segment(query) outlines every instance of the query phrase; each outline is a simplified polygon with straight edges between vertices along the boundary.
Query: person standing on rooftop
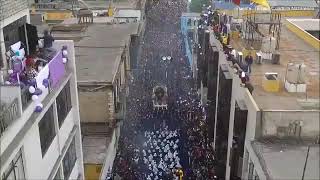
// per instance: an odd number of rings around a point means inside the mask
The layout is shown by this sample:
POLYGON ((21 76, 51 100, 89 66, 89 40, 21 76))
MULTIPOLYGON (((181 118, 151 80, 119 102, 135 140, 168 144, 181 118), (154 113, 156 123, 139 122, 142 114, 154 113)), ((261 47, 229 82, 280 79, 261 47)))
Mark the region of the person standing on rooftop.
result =
POLYGON ((54 39, 51 34, 50 35, 48 30, 44 30, 44 38, 43 36, 44 42, 44 48, 51 48, 52 47, 52 43, 54 40, 54 39))

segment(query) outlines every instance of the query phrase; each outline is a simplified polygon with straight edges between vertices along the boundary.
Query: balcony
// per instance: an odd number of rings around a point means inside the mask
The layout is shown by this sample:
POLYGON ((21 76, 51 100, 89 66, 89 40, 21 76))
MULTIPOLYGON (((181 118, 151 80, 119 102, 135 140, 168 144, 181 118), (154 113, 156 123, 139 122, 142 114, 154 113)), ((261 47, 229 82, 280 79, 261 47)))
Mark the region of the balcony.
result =
POLYGON ((66 45, 68 50, 74 51, 73 45, 73 41, 56 41, 53 45, 56 50, 55 54, 44 54, 44 56, 40 56, 36 58, 47 59, 46 63, 40 64, 43 67, 35 69, 39 69, 36 74, 32 79, 36 82, 32 85, 29 83, 31 79, 28 78, 25 74, 26 68, 16 74, 18 78, 13 80, 9 78, 5 78, 6 82, 5 84, 0 84, 0 137, 3 133, 13 123, 21 117, 26 120, 35 112, 36 113, 41 111, 36 110, 38 106, 43 106, 42 104, 48 95, 56 89, 60 87, 60 82, 73 68, 74 64, 69 61, 74 61, 73 57, 68 58, 68 62, 64 61, 64 57, 68 56, 63 54, 62 47, 66 45), (29 87, 32 86, 41 90, 41 94, 31 93, 29 91, 29 87), (48 85, 44 87, 44 80, 48 80, 48 85))

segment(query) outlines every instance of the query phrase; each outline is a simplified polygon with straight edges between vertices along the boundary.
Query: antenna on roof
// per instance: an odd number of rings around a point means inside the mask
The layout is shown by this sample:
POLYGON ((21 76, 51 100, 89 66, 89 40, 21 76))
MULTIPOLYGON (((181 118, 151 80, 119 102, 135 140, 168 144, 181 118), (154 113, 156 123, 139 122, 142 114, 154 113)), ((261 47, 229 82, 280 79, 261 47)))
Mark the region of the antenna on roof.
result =
POLYGON ((305 162, 303 171, 302 180, 304 180, 304 179, 306 168, 307 163, 310 149, 310 145, 308 145, 308 148, 305 162))

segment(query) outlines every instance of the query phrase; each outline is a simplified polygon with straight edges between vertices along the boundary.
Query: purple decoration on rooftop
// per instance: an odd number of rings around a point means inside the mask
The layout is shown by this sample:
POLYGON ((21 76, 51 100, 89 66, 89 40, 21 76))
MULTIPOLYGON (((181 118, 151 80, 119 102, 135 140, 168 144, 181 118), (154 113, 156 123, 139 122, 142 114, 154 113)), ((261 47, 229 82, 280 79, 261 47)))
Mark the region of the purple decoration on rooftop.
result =
POLYGON ((42 94, 42 90, 38 88, 36 88, 35 92, 33 94, 38 96, 42 94))
POLYGON ((32 86, 35 86, 37 84, 36 79, 33 78, 33 79, 28 80, 28 84, 32 86))
POLYGON ((42 107, 40 106, 36 106, 35 111, 35 112, 40 113, 42 111, 42 107))
POLYGON ((59 82, 63 77, 65 73, 65 65, 63 63, 62 58, 62 53, 61 51, 50 61, 49 66, 49 75, 51 83, 51 87, 54 88, 56 87, 59 82))
POLYGON ((43 84, 45 88, 48 88, 49 84, 49 79, 44 79, 42 84, 43 84))

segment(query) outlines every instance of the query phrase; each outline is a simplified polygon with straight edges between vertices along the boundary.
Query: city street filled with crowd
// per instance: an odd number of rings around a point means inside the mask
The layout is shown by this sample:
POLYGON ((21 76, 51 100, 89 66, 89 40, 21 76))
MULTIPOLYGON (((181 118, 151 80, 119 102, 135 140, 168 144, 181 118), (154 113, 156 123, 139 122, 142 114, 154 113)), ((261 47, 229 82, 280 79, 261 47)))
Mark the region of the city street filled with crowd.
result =
POLYGON ((155 180, 160 179, 165 180, 178 179, 183 176, 183 179, 198 180, 205 180, 216 179, 214 168, 215 162, 214 153, 207 137, 207 131, 206 110, 201 104, 196 91, 192 76, 190 65, 185 55, 183 38, 180 29, 180 16, 187 8, 186 1, 182 0, 170 1, 172 0, 161 0, 154 2, 148 1, 146 7, 146 28, 144 37, 141 41, 142 46, 138 61, 138 68, 132 72, 132 76, 129 81, 129 90, 126 107, 126 117, 122 124, 116 159, 114 163, 113 174, 128 180, 155 180), (155 108, 152 101, 153 90, 157 86, 165 87, 167 92, 167 109, 155 108))

